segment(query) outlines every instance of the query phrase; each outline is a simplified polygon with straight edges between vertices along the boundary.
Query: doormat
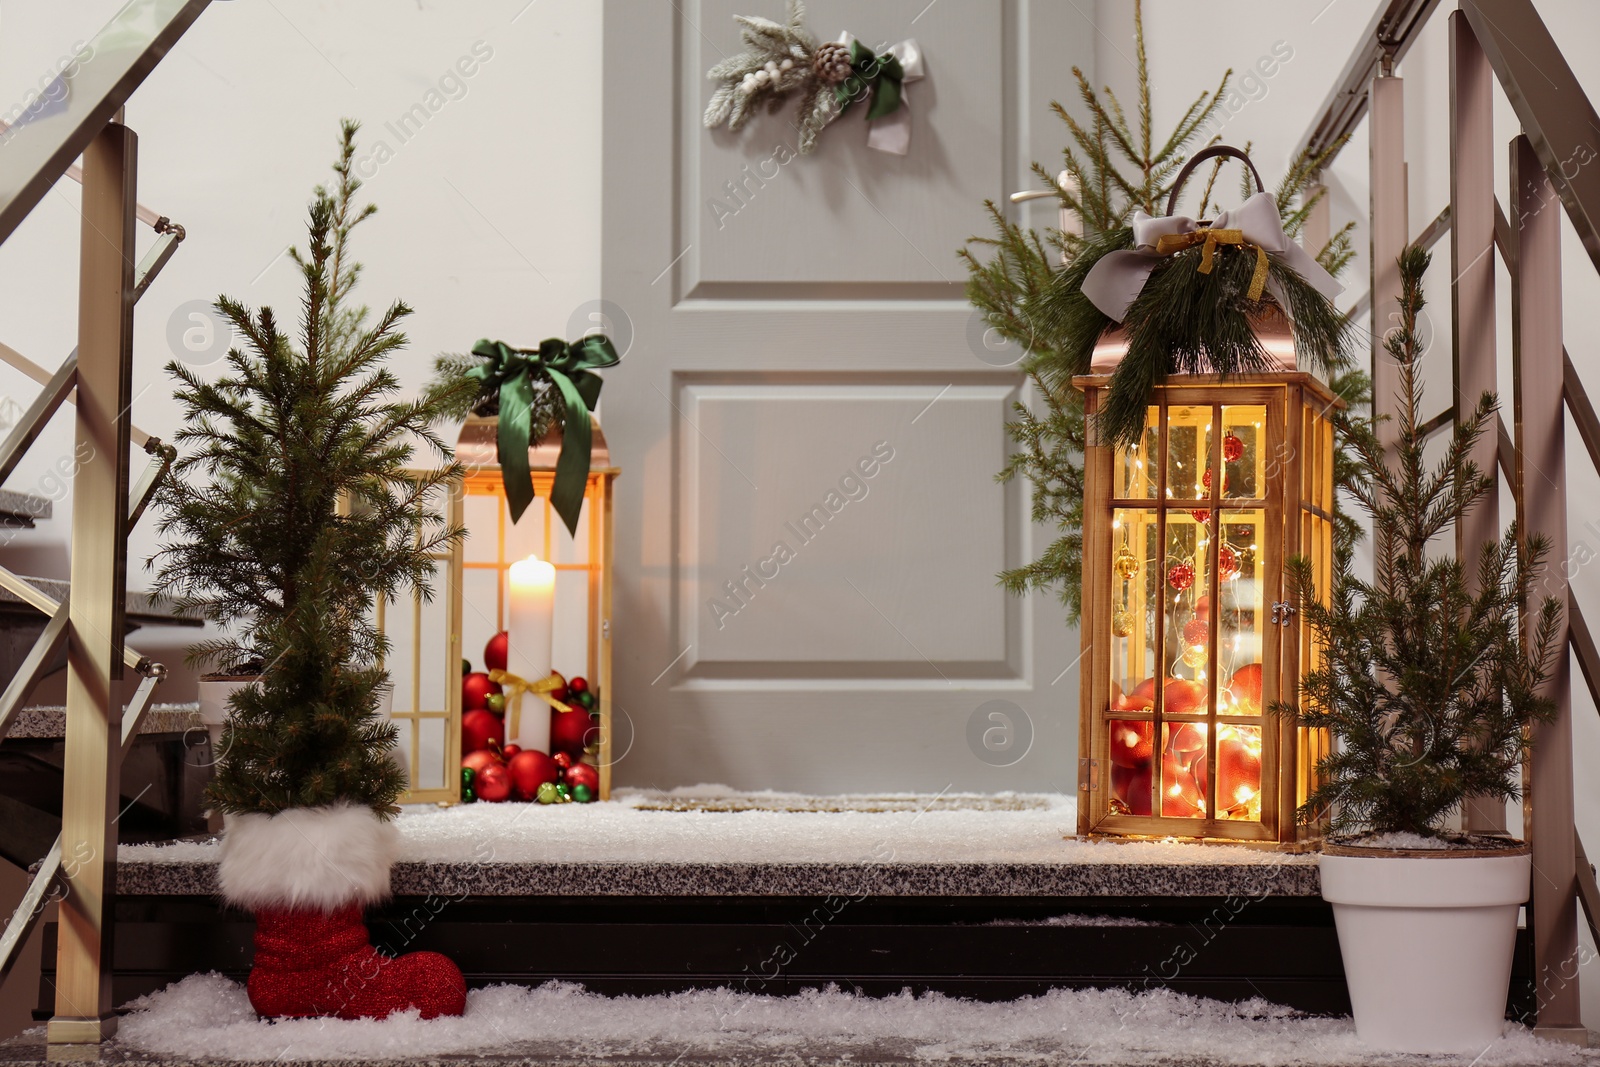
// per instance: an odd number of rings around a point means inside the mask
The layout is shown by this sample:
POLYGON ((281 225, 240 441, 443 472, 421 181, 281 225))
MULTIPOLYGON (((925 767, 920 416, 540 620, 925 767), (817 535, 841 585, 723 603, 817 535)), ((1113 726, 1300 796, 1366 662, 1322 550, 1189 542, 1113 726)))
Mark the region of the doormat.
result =
POLYGON ((960 794, 918 795, 914 794, 817 796, 797 794, 764 794, 758 793, 696 796, 674 792, 670 793, 640 793, 630 798, 634 807, 643 811, 690 812, 872 813, 951 811, 1013 812, 1046 810, 1049 806, 1046 798, 1020 795, 960 794))

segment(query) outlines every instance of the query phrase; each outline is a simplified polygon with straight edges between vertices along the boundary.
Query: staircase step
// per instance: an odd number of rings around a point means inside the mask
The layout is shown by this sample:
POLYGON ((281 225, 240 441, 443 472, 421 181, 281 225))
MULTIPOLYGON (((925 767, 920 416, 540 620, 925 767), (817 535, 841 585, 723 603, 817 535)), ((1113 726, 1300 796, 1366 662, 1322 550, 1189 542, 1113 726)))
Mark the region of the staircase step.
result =
MULTIPOLYGON (((154 598, 151 594, 139 591, 127 591, 125 615, 130 629, 146 625, 165 625, 199 627, 204 625, 204 620, 197 616, 175 610, 171 604, 154 598)), ((15 615, 38 619, 41 628, 44 622, 44 614, 11 590, 0 587, 0 616, 15 615)), ((64 579, 22 575, 22 579, 39 591, 59 602, 67 596, 71 584, 64 579)), ((4 623, 0 620, 0 628, 7 628, 4 623)))
POLYGON ((0 489, 0 527, 17 528, 34 528, 36 519, 48 519, 52 517, 53 504, 48 498, 12 490, 0 489))

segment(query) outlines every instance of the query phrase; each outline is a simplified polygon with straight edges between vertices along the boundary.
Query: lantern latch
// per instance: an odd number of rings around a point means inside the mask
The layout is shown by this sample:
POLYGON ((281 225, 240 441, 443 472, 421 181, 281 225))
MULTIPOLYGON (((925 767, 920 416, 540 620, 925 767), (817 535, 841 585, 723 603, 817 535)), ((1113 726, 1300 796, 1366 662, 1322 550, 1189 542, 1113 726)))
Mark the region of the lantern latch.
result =
POLYGON ((1080 791, 1090 791, 1099 788, 1099 761, 1089 757, 1079 757, 1079 778, 1078 787, 1080 791))
POLYGON ((1270 621, 1274 624, 1286 626, 1297 609, 1289 602, 1274 602, 1271 607, 1270 621))

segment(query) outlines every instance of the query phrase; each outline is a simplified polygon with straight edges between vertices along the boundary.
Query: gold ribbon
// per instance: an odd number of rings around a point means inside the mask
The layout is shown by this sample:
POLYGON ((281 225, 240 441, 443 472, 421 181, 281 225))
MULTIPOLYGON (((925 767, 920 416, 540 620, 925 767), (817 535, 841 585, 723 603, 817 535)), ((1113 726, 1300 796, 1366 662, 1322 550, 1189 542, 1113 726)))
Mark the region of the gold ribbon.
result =
POLYGON ((564 682, 559 674, 554 672, 540 681, 531 683, 516 675, 500 669, 491 669, 488 673, 491 680, 501 685, 510 695, 507 718, 508 723, 507 738, 513 740, 520 735, 520 719, 523 693, 530 693, 538 697, 551 707, 560 711, 571 711, 571 707, 548 694, 563 686, 564 682))
POLYGON ((1256 250, 1256 265, 1247 294, 1251 301, 1260 301, 1268 273, 1269 261, 1265 249, 1245 240, 1242 229, 1214 229, 1207 227, 1185 233, 1164 235, 1159 238, 1156 248, 1158 255, 1172 255, 1196 245, 1203 245, 1201 260, 1197 268, 1199 273, 1206 274, 1212 272, 1214 252, 1218 245, 1233 245, 1256 250))

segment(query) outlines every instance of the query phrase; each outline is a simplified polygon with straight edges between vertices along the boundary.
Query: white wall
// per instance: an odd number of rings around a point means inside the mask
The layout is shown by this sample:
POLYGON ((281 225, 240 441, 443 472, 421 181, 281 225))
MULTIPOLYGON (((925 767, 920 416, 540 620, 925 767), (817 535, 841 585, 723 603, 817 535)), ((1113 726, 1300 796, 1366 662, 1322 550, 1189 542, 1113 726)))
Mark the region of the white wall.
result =
MULTIPOLYGON (((188 239, 137 308, 134 421, 146 431, 168 438, 180 421, 162 365, 180 353, 188 314, 220 292, 292 313, 301 290, 286 246, 303 242, 304 208, 313 184, 327 180, 341 116, 362 120, 369 194, 381 212, 358 231, 357 252, 367 267, 360 292, 376 308, 402 297, 417 310, 406 327, 413 343, 395 362, 407 387, 422 383, 435 352, 466 349, 482 335, 526 343, 569 332, 569 318, 599 290, 600 4, 597 0, 377 0, 237 2, 215 2, 131 100, 126 119, 140 136, 139 198, 187 227, 188 239), (405 141, 388 128, 418 103, 434 109, 405 141)), ((0 340, 52 369, 74 345, 78 187, 64 180, 0 251, 0 340)), ((0 115, 9 114, 78 42, 89 38, 121 5, 120 0, 78 0, 71 4, 0 3, 0 115)), ((0 561, 25 573, 65 576, 71 498, 57 499, 54 518, 0 546, 0 561)), ((52 467, 71 452, 71 414, 60 413, 9 485, 48 492, 52 467)), ((186 630, 142 633, 134 644, 175 666, 186 630)), ((145 584, 143 562, 157 543, 152 522, 146 521, 130 543, 130 578, 145 584)), ((35 388, 22 375, 0 365, 0 392, 28 403, 35 388)), ((185 682, 178 679, 165 695, 181 700, 185 682)), ((154 238, 141 226, 141 251, 154 238)))

